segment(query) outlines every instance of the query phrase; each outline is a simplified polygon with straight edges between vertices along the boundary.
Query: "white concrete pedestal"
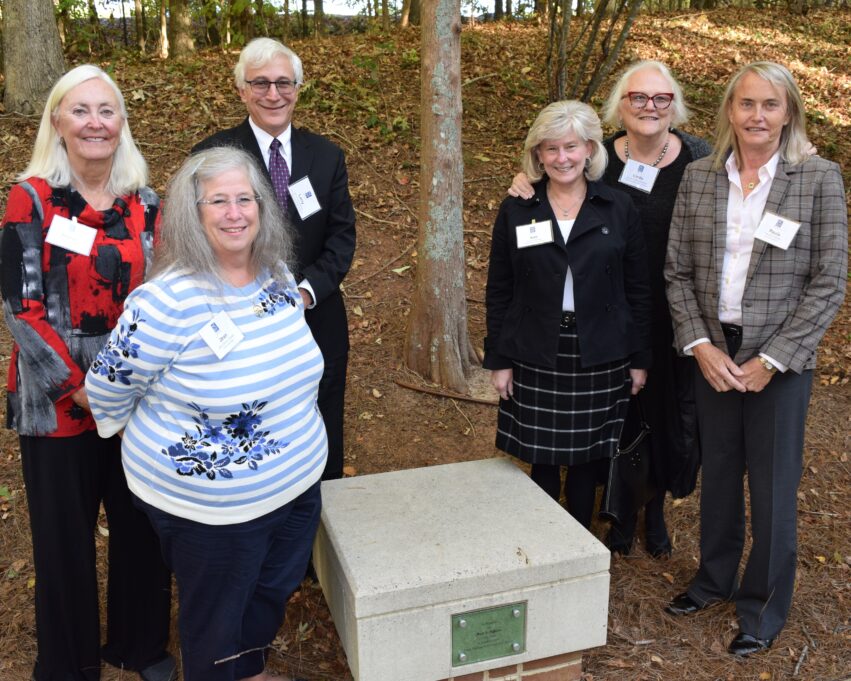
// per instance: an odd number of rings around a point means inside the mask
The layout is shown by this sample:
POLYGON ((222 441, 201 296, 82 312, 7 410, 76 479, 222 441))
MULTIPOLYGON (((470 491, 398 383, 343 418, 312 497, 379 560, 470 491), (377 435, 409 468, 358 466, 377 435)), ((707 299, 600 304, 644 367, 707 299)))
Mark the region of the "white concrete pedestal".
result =
POLYGON ((608 550, 507 459, 490 459, 329 481, 322 484, 323 512, 314 550, 314 565, 356 681, 436 681, 455 677, 489 679, 488 670, 516 668, 507 678, 534 680, 542 665, 532 663, 602 645, 606 643, 610 556, 608 550), (526 602, 526 651, 468 665, 453 664, 451 615, 518 602, 526 602))

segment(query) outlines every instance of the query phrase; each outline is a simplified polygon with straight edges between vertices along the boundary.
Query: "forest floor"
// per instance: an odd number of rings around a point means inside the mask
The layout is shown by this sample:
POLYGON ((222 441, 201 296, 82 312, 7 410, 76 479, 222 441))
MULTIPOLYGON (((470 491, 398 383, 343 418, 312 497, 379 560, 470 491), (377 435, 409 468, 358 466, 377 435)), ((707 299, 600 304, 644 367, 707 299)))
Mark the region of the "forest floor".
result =
MULTIPOLYGON (((400 388, 396 381, 423 383, 403 367, 402 353, 417 261, 419 85, 418 32, 411 30, 387 35, 367 34, 291 43, 304 61, 306 80, 294 122, 325 135, 343 147, 347 155, 352 196, 358 215, 358 250, 345 286, 352 342, 346 408, 346 475, 358 475, 499 456, 494 447, 495 407, 400 388)), ((797 586, 789 622, 771 650, 742 663, 724 651, 737 628, 733 606, 725 605, 686 620, 663 615, 662 606, 686 585, 698 562, 698 492, 681 501, 668 500, 666 510, 675 550, 670 560, 652 560, 639 545, 630 557, 612 561, 608 645, 589 652, 584 661, 585 681, 796 679, 835 681, 851 677, 851 465, 848 460, 851 428, 851 308, 847 302, 822 344, 806 436, 805 469, 799 493, 799 553, 797 586)), ((811 12, 805 19, 768 11, 723 10, 639 17, 618 68, 637 57, 667 61, 682 82, 694 116, 684 129, 709 138, 719 97, 730 75, 747 62, 766 58, 788 64, 805 94, 810 135, 822 155, 843 164, 847 187, 851 171, 851 11, 811 12)), ((492 221, 511 179, 528 126, 547 101, 544 75, 545 29, 521 24, 465 26, 462 38, 464 121, 464 214, 469 330, 473 345, 480 349, 484 332, 484 287, 492 221)), ((75 63, 91 59, 111 70, 127 98, 132 130, 151 168, 151 185, 159 191, 193 144, 214 130, 236 124, 245 115, 229 74, 237 54, 204 50, 182 65, 127 55, 70 59, 75 63)), ((32 563, 27 512, 15 433, 0 430, 0 680, 27 681, 35 654, 32 563)), ((307 583, 294 595, 271 657, 271 667, 318 681, 345 681, 352 679, 320 589, 307 583)), ((2 114, 0 118, 0 176, 2 200, 30 156, 38 119, 2 114)), ((10 344, 4 328, 0 356, 4 379, 10 344)), ((136 678, 131 674, 105 669, 103 679, 136 678)), ((599 522, 592 529, 601 538, 607 527, 599 522)))

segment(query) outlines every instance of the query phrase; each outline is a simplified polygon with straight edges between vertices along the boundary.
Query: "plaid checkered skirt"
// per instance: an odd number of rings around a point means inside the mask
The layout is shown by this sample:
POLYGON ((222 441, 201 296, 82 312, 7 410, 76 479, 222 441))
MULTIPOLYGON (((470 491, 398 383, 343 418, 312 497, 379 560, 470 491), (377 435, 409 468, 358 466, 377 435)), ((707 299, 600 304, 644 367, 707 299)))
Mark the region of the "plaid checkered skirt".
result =
POLYGON ((558 465, 576 465, 614 456, 627 410, 631 384, 628 361, 624 359, 583 369, 580 363, 578 338, 575 325, 561 327, 557 361, 554 369, 515 362, 513 368, 513 397, 499 402, 496 447, 528 463, 558 465))

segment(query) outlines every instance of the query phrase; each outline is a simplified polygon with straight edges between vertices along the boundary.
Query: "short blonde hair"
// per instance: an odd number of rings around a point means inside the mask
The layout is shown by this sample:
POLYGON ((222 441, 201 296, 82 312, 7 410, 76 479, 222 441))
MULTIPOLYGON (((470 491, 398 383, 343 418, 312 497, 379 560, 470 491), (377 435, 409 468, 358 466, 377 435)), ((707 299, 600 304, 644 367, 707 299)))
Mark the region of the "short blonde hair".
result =
POLYGON ((109 86, 115 95, 123 121, 118 145, 113 156, 107 190, 117 196, 132 194, 147 184, 147 165, 132 136, 129 125, 125 101, 121 92, 109 75, 97 66, 86 64, 71 69, 58 80, 49 93, 42 116, 29 166, 17 177, 18 182, 33 177, 43 178, 53 187, 66 187, 72 183, 73 173, 66 150, 53 124, 62 101, 69 92, 79 85, 89 80, 99 78, 109 86))
POLYGON ((521 159, 521 168, 532 183, 543 178, 543 170, 537 154, 537 148, 544 140, 561 138, 572 132, 584 142, 592 142, 593 150, 585 170, 585 177, 590 180, 597 180, 603 175, 608 161, 608 155, 602 143, 602 129, 599 117, 590 105, 574 100, 555 102, 544 108, 533 123, 527 135, 521 159))
POLYGON ((619 78, 610 93, 603 108, 603 121, 609 126, 619 128, 623 126, 619 111, 620 102, 626 93, 627 83, 634 74, 644 70, 655 70, 668 81, 670 90, 673 94, 671 127, 675 127, 684 124, 688 120, 689 112, 685 102, 681 87, 664 63, 653 60, 641 60, 634 63, 625 70, 619 78))
POLYGON ((783 127, 779 147, 780 157, 789 164, 799 164, 807 159, 810 143, 806 131, 806 124, 803 100, 794 78, 787 68, 777 63, 762 61, 747 65, 732 77, 727 87, 719 107, 716 126, 715 146, 713 150, 713 169, 719 169, 723 167, 731 149, 740 158, 738 140, 729 119, 729 113, 736 88, 745 75, 752 73, 770 83, 786 95, 786 101, 788 121, 783 127))

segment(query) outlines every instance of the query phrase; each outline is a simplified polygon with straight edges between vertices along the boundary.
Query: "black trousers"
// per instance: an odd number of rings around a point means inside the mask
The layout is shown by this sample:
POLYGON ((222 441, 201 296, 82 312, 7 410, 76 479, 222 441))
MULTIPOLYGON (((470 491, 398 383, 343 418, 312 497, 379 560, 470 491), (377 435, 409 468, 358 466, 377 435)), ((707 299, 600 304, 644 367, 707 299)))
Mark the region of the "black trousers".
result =
POLYGON ((166 657, 170 617, 170 574, 162 560, 158 541, 145 515, 133 506, 121 463, 120 438, 101 439, 94 430, 77 436, 58 438, 20 436, 20 449, 30 517, 36 578, 35 601, 38 650, 33 677, 37 681, 98 681, 102 661, 131 670, 140 670, 166 657), (101 501, 106 511, 109 529, 106 644, 101 648, 94 531, 101 501))
POLYGON ((328 456, 326 466, 322 476, 322 480, 340 479, 343 475, 344 451, 343 431, 344 427, 344 398, 345 394, 348 353, 338 357, 325 360, 325 368, 319 385, 317 403, 325 424, 328 441, 328 456))
POLYGON ((775 638, 784 625, 791 605, 796 569, 797 491, 801 476, 805 421, 811 392, 812 371, 777 373, 761 393, 715 392, 696 368, 696 400, 703 462, 700 507, 701 516, 700 567, 687 592, 698 603, 731 599, 735 601, 741 631, 760 638, 775 638), (744 475, 746 471, 751 507, 751 530, 753 542, 740 585, 737 576, 745 539, 744 475))

